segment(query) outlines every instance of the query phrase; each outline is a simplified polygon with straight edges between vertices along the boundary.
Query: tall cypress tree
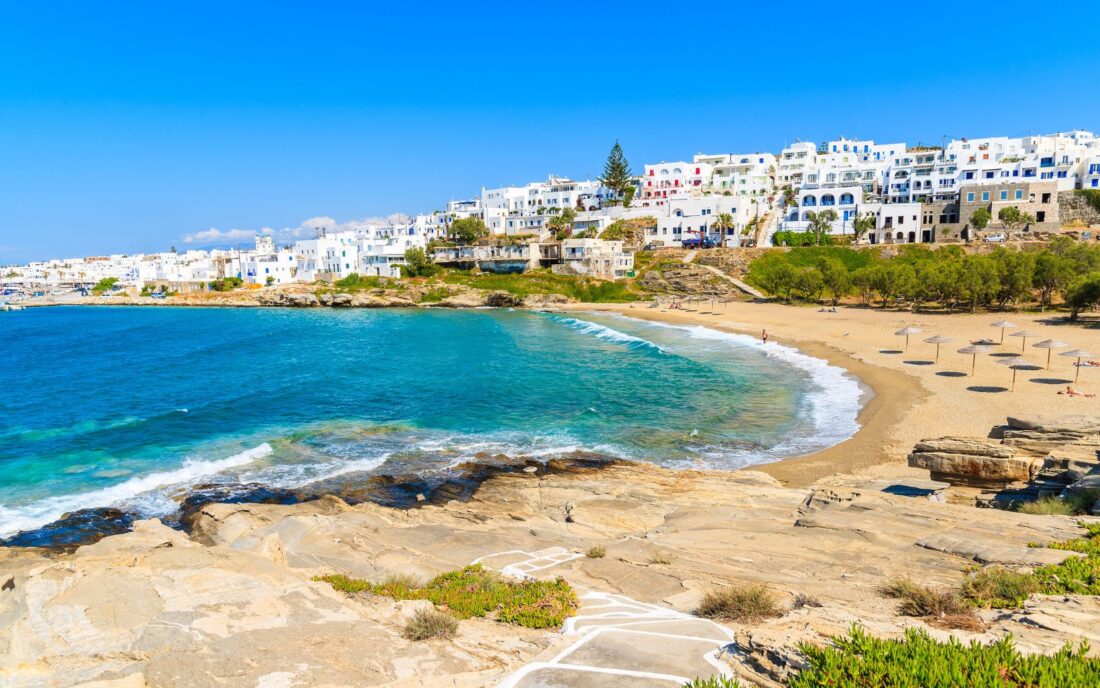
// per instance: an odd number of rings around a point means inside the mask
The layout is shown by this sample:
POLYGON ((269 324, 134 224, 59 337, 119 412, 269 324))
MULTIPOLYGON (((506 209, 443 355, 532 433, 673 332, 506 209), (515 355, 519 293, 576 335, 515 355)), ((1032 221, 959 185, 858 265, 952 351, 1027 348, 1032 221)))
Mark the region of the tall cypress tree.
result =
POLYGON ((632 175, 621 145, 616 141, 609 154, 604 167, 603 175, 600 179, 604 186, 621 195, 632 185, 632 175))

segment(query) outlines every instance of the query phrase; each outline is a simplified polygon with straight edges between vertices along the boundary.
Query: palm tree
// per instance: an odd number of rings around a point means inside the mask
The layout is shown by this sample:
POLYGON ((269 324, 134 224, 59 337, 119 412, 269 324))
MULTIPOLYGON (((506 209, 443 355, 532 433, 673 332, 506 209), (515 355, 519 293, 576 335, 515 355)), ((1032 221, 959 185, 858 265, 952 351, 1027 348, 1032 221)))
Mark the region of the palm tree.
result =
POLYGON ((735 228, 735 222, 731 213, 719 213, 716 218, 712 226, 720 232, 720 236, 719 247, 724 247, 728 230, 735 228))

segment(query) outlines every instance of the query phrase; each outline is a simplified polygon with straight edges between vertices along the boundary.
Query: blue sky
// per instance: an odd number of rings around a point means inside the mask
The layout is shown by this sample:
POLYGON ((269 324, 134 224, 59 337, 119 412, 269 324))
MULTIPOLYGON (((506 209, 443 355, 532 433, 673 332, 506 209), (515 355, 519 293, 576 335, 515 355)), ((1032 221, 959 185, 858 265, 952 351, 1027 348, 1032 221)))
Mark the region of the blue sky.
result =
POLYGON ((447 199, 474 195, 482 185, 531 182, 552 173, 580 177, 596 175, 613 140, 620 139, 636 171, 647 161, 682 159, 698 152, 776 151, 792 139, 820 140, 841 135, 930 143, 946 136, 1011 135, 1100 126, 1100 60, 1095 5, 1060 3, 1057 13, 1031 3, 1000 2, 985 8, 959 3, 691 3, 348 3, 318 1, 247 3, 6 3, 0 7, 0 263, 101 253, 164 250, 199 231, 294 227, 315 215, 346 219, 438 209, 447 199))

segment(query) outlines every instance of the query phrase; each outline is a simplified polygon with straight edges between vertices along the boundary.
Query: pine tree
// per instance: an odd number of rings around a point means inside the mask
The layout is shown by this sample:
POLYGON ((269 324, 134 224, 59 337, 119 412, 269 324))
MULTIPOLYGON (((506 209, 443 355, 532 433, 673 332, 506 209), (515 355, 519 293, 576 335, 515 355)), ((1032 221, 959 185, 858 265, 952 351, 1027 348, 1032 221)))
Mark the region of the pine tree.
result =
POLYGON ((632 186, 632 175, 621 145, 616 141, 609 154, 604 167, 603 175, 600 179, 604 186, 619 195, 625 194, 627 188, 632 186))

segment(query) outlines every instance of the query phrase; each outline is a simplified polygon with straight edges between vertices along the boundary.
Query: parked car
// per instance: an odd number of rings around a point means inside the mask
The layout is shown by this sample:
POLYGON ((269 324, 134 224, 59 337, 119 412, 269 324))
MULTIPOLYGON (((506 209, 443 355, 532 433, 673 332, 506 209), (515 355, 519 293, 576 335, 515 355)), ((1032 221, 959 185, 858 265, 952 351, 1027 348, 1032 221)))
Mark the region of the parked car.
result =
POLYGON ((684 239, 681 243, 684 249, 714 248, 716 245, 714 241, 709 239, 690 238, 692 239, 684 239))
POLYGON ((984 239, 985 242, 993 243, 997 243, 1006 241, 1006 236, 1002 233, 996 233, 998 234, 993 234, 986 237, 984 239))

